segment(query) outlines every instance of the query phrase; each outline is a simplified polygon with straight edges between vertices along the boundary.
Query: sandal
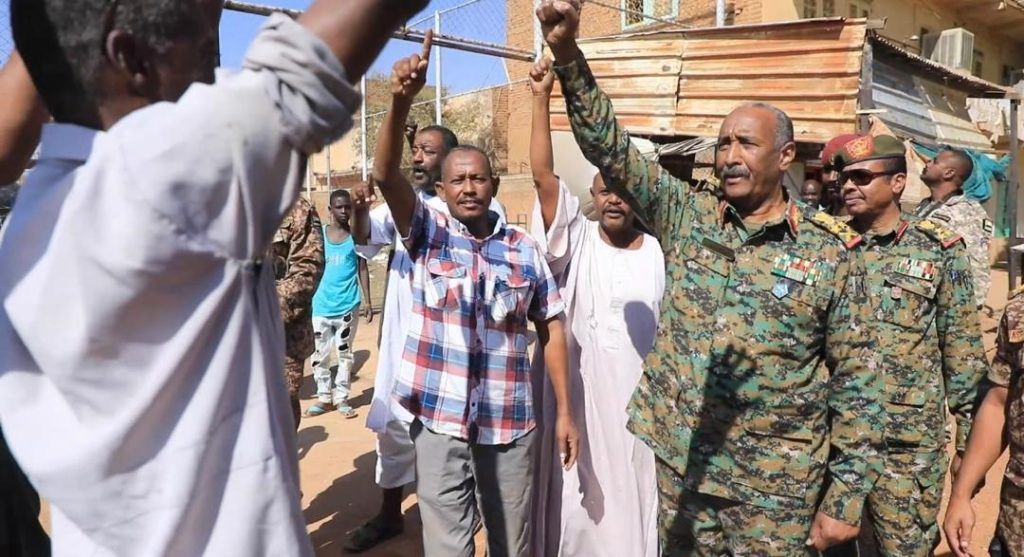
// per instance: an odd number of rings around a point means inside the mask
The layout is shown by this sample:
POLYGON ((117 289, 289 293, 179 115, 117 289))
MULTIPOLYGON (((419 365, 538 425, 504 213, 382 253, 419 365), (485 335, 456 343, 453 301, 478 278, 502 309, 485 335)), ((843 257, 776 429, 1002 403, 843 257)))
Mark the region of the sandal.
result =
POLYGON ((305 417, 313 417, 320 416, 327 413, 333 409, 333 405, 329 403, 317 402, 309 407, 304 414, 305 417))
POLYGON ((357 417, 358 413, 351 407, 347 405, 337 407, 338 411, 344 419, 351 419, 357 417))
POLYGON ((359 553, 370 549, 394 537, 401 535, 404 529, 403 523, 393 524, 387 524, 374 518, 356 529, 352 534, 344 547, 345 551, 351 553, 359 553))

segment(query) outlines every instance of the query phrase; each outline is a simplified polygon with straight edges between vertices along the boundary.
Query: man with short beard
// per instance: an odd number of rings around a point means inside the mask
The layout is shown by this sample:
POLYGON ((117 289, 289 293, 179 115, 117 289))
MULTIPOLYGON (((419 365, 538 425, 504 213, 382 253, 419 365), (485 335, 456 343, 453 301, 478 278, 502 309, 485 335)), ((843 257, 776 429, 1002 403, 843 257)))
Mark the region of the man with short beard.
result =
MULTIPOLYGON (((364 551, 400 534, 404 528, 401 507, 404 486, 415 482, 415 452, 409 433, 412 416, 392 399, 395 377, 407 331, 407 320, 412 310, 412 290, 408 278, 412 268, 404 244, 398 240, 390 210, 386 203, 369 211, 363 206, 356 205, 353 221, 353 236, 357 244, 369 246, 360 250, 368 259, 382 248, 389 246, 393 249, 389 265, 375 380, 374 396, 367 420, 367 427, 377 433, 377 453, 376 480, 382 491, 381 507, 377 515, 354 532, 345 547, 352 552, 364 551)), ((459 144, 456 135, 448 128, 432 125, 418 130, 413 137, 411 183, 420 199, 435 210, 446 211, 448 206, 436 197, 435 186, 439 181, 443 162, 449 151, 459 144)), ((504 224, 505 212, 495 198, 489 207, 504 224)), ((407 134, 412 126, 406 125, 407 134)))
POLYGON ((715 154, 719 187, 685 182, 662 172, 657 163, 646 159, 632 144, 576 43, 580 3, 576 0, 543 1, 537 11, 544 37, 551 50, 574 135, 586 158, 600 169, 607 188, 633 206, 665 248, 667 275, 658 334, 629 407, 629 429, 655 451, 661 509, 659 513, 661 548, 665 555, 810 555, 857 535, 864 500, 880 468, 883 386, 866 328, 871 319, 859 235, 833 217, 790 200, 781 182, 797 152, 791 119, 778 108, 759 103, 739 106, 723 120, 715 154))

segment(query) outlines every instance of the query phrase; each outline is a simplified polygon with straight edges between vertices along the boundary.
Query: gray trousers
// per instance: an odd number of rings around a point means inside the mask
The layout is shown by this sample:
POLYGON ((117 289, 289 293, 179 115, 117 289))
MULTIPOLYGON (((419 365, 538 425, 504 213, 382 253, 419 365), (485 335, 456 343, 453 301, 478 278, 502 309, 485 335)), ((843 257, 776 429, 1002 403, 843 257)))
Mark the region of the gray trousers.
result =
POLYGON ((481 517, 487 533, 487 557, 527 557, 529 552, 528 518, 531 511, 531 497, 534 432, 506 445, 479 445, 449 436, 431 432, 417 420, 409 428, 416 452, 417 496, 423 527, 424 557, 473 557, 475 553, 474 530, 481 517))

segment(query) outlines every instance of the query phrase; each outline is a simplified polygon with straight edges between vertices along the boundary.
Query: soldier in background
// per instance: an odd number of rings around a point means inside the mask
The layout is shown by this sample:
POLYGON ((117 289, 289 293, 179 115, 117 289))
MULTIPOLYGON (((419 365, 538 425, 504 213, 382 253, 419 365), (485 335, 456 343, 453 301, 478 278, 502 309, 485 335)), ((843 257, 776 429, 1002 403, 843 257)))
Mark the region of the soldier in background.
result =
POLYGON ((661 547, 665 555, 808 555, 857 536, 863 502, 881 466, 883 384, 865 327, 871 317, 863 261, 856 249, 862 238, 835 218, 788 199, 781 181, 796 155, 792 122, 784 112, 765 104, 744 105, 731 112, 721 124, 715 166, 722 185, 690 184, 660 171, 658 164, 643 157, 616 118, 611 101, 599 87, 577 43, 579 1, 544 1, 538 9, 543 35, 552 52, 575 139, 588 160, 600 169, 607 189, 626 200, 644 218, 666 251, 666 291, 654 349, 646 358, 644 371, 628 408, 630 430, 654 450, 661 509, 659 515, 661 547))
MULTIPOLYGON (((988 370, 967 256, 961 237, 932 221, 901 215, 899 200, 906 183, 905 147, 896 137, 866 135, 847 142, 836 156, 845 203, 852 217, 851 226, 865 238, 862 251, 865 262, 869 294, 874 303, 874 332, 886 386, 885 460, 882 473, 869 495, 865 512, 870 521, 879 555, 891 557, 924 557, 930 554, 940 538, 937 521, 947 464, 945 427, 947 406, 956 419, 956 449, 959 456, 965 451, 979 385, 988 370)), ((851 548, 830 555, 857 555, 851 548)))
POLYGON ((312 326, 312 299, 324 270, 324 256, 322 226, 316 210, 306 199, 300 197, 289 214, 285 218, 274 237, 269 256, 273 262, 282 319, 284 323, 286 344, 285 374, 296 430, 301 420, 299 393, 303 379, 305 360, 314 353, 314 334, 312 326))
POLYGON ((964 195, 963 186, 973 172, 974 166, 970 156, 962 150, 946 147, 927 163, 920 177, 930 190, 930 197, 922 201, 914 212, 916 216, 934 221, 951 229, 964 238, 972 268, 976 303, 979 309, 984 306, 991 284, 989 254, 989 246, 993 233, 993 224, 985 210, 978 201, 969 198, 964 195))
POLYGON ((1024 557, 1024 294, 1024 286, 1011 293, 999 326, 997 337, 997 351, 988 376, 990 385, 978 411, 962 463, 954 479, 943 528, 949 545, 956 557, 968 557, 976 520, 971 500, 988 471, 995 463, 1008 445, 1009 457, 1000 493, 1000 508, 994 545, 1002 544, 1002 554, 1011 557, 1024 557))

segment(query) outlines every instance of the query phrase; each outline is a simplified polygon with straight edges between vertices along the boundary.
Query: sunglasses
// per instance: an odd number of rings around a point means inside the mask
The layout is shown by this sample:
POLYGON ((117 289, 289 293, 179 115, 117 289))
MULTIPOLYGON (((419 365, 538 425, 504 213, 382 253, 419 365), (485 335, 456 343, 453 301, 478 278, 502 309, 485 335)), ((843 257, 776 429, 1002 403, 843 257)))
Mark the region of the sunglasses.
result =
POLYGON ((891 176, 899 173, 893 171, 875 172, 864 169, 857 169, 848 171, 841 171, 838 183, 843 186, 849 181, 858 186, 865 186, 869 184, 877 178, 883 176, 891 176))

